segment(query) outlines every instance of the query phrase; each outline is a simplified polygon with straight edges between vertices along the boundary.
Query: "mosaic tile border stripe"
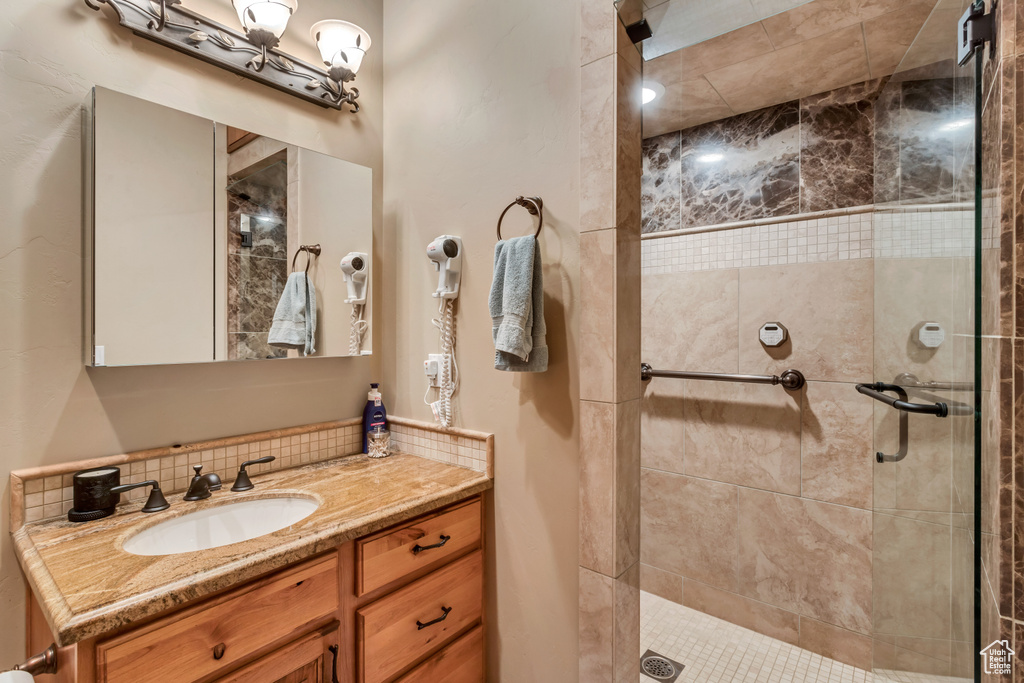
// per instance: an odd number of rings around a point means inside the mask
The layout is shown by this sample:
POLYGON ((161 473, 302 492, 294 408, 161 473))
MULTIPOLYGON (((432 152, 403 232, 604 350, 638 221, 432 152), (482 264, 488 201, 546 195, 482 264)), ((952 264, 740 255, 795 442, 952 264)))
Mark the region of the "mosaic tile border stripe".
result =
MULTIPOLYGON (((973 247, 973 208, 961 205, 881 207, 866 207, 793 217, 788 220, 765 219, 664 233, 652 233, 642 237, 642 271, 643 275, 871 258, 932 258, 961 256, 973 247)), ((983 249, 996 247, 996 230, 987 228, 983 232, 983 249)), ((985 198, 982 211, 987 215, 998 209, 993 199, 985 198)))
POLYGON ((435 424, 399 417, 390 417, 389 422, 392 438, 392 448, 401 452, 468 468, 485 473, 493 478, 493 462, 494 438, 492 434, 456 428, 445 428, 435 424))
MULTIPOLYGON (((166 494, 186 491, 193 474, 192 465, 202 464, 205 472, 216 472, 226 485, 233 481, 241 461, 272 455, 277 459, 272 463, 250 466, 249 473, 256 474, 285 469, 360 453, 362 449, 362 418, 313 424, 169 447, 152 449, 11 472, 10 527, 12 533, 26 523, 65 515, 73 504, 72 475, 82 469, 101 466, 119 466, 122 472, 121 483, 135 483, 157 478, 166 494)), ((461 429, 445 429, 434 424, 390 417, 394 450, 480 471, 492 476, 493 435, 461 429)), ((122 501, 131 502, 145 499, 149 489, 137 489, 124 494, 122 501)))

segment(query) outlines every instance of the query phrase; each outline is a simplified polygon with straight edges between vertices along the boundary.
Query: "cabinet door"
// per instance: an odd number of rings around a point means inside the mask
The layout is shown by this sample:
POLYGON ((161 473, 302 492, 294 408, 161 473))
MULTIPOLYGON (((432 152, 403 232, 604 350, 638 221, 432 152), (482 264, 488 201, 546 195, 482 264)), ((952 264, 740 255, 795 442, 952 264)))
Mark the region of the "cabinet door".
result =
POLYGON ((222 678, 218 679, 217 683, 339 683, 336 673, 338 650, 338 622, 334 622, 320 630, 310 633, 266 655, 246 666, 222 678))

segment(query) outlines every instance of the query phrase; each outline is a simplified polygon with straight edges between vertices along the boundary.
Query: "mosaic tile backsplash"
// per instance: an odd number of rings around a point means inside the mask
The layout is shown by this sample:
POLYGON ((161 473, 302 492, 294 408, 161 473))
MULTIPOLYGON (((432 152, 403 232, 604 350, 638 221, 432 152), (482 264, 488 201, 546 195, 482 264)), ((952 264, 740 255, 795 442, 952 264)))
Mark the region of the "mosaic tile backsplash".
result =
MULTIPOLYGON (((167 495, 186 490, 193 475, 192 465, 203 465, 203 473, 216 472, 229 489, 241 462, 271 455, 276 458, 272 463, 253 465, 247 468, 252 475, 362 453, 362 419, 349 420, 317 424, 233 437, 207 442, 126 454, 12 473, 12 526, 20 526, 17 513, 21 513, 21 523, 63 516, 73 507, 72 475, 81 469, 103 465, 114 465, 121 469, 121 484, 136 483, 155 478, 167 495), (18 506, 17 493, 19 486, 23 492, 23 502, 18 506)), ((493 435, 459 429, 445 429, 433 424, 391 417, 392 451, 431 459, 488 473, 492 473, 493 435)), ((123 494, 122 502, 140 501, 148 497, 149 489, 137 489, 123 494)))

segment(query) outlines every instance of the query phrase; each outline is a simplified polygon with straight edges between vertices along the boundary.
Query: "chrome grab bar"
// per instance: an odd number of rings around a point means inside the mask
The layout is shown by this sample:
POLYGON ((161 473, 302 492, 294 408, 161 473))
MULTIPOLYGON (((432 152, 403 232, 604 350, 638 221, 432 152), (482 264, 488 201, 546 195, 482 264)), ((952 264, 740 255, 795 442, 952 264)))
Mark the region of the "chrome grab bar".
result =
POLYGON ((803 387, 806 382, 804 375, 798 370, 790 369, 783 372, 782 376, 692 372, 654 370, 650 364, 641 363, 641 379, 646 382, 655 377, 745 383, 779 385, 790 391, 796 391, 803 387))

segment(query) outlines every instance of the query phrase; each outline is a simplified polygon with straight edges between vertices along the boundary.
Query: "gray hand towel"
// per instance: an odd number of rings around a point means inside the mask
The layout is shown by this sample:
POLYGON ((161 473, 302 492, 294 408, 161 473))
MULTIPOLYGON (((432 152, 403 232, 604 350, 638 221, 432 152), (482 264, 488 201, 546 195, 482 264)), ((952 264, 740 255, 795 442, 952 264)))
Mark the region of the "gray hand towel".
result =
POLYGON ((524 236, 496 243, 494 262, 494 276, 489 298, 489 307, 492 318, 492 330, 496 352, 495 357, 495 368, 502 371, 521 372, 544 372, 549 364, 543 308, 543 282, 541 256, 535 236, 524 236))
POLYGON ((316 288, 303 271, 290 274, 275 312, 271 329, 268 336, 268 343, 273 346, 302 349, 305 356, 315 353, 315 345, 314 340, 316 324, 316 288))

